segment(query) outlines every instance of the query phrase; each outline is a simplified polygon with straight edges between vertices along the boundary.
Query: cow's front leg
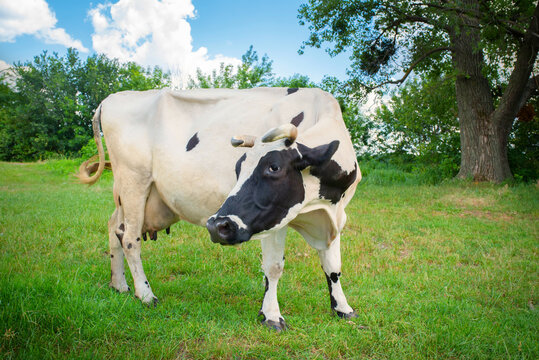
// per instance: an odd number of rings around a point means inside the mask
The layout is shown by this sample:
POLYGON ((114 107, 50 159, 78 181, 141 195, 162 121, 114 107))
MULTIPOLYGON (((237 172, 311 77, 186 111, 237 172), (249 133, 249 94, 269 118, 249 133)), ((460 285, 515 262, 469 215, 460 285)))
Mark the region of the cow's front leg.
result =
POLYGON ((126 282, 124 264, 124 255, 121 243, 124 235, 125 228, 123 222, 123 216, 121 208, 117 208, 112 215, 108 223, 109 243, 111 263, 111 279, 110 286, 119 292, 125 292, 130 291, 130 289, 126 282))
POLYGON ((129 189, 121 194, 121 198, 124 215, 124 222, 125 230, 122 242, 122 247, 130 269, 134 281, 135 291, 135 296, 141 300, 144 304, 155 305, 157 302, 157 298, 152 291, 143 269, 141 258, 141 231, 143 226, 145 205, 149 192, 150 186, 144 187, 137 183, 136 189, 129 189))
POLYGON ((277 287, 278 281, 282 274, 284 266, 284 251, 286 232, 286 227, 278 231, 273 235, 261 240, 263 260, 262 268, 265 275, 265 292, 262 306, 258 314, 262 316, 262 323, 266 326, 275 330, 280 331, 286 329, 286 324, 280 312, 277 296, 277 287))
POLYGON ((355 312, 348 304, 340 283, 341 269, 340 238, 339 234, 335 239, 327 250, 319 250, 318 252, 322 267, 325 273, 328 285, 332 310, 341 318, 349 318, 358 317, 355 312))

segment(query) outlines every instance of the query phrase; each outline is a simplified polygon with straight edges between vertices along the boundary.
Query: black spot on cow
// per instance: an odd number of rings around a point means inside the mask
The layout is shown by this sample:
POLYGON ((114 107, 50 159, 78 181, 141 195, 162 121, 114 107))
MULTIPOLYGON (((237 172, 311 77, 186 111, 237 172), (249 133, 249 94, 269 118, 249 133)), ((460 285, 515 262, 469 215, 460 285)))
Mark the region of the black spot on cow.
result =
POLYGON ((119 196, 118 199, 119 206, 121 206, 121 199, 119 196))
POLYGON ((339 273, 332 272, 330 275, 330 279, 331 279, 333 283, 337 283, 341 275, 340 271, 339 273))
MULTIPOLYGON (((335 204, 339 201, 344 193, 348 188, 356 180, 357 174, 357 164, 354 164, 354 169, 350 172, 344 171, 336 161, 332 160, 327 161, 327 162, 311 167, 310 174, 320 179, 320 186, 319 197, 329 200, 334 204, 335 204)), ((304 145, 298 143, 298 148, 303 154, 304 145)), ((337 150, 339 142, 334 140, 331 144, 336 143, 335 151, 337 150)))
POLYGON ((128 243, 127 248, 130 249, 132 248, 132 243, 128 243))
POLYGON ((237 179, 239 178, 239 175, 241 171, 241 166, 243 162, 246 158, 246 153, 244 153, 239 159, 236 163, 235 167, 235 171, 237 179))
POLYGON ((337 305, 337 302, 335 298, 332 293, 332 279, 326 274, 325 274, 329 290, 330 295, 330 299, 331 309, 335 309, 337 305))
POLYGON ((170 227, 167 227, 166 230, 166 234, 169 235, 170 235, 170 227))
POLYGON ((288 88, 287 91, 287 95, 293 94, 294 93, 298 91, 298 88, 288 88))
POLYGON ((265 290, 264 295, 266 294, 269 288, 269 282, 267 277, 266 276, 264 277, 265 281, 265 290))
POLYGON ((114 255, 112 254, 109 256, 112 258, 114 258, 114 255))
POLYGON ((240 243, 249 240, 252 235, 272 228, 283 220, 288 214, 291 207, 304 201, 305 193, 301 171, 309 166, 319 166, 327 163, 338 147, 339 141, 335 141, 313 148, 301 145, 301 156, 297 149, 288 149, 276 151, 271 151, 262 157, 248 179, 243 183, 241 189, 234 195, 228 198, 216 214, 208 220, 207 225, 213 241, 224 245, 240 243), (238 216, 247 227, 241 228, 227 216, 231 215, 238 216))
POLYGON ((156 241, 157 239, 157 231, 153 231, 151 235, 151 240, 156 241))
POLYGON ((119 230, 123 232, 124 230, 125 232, 125 227, 123 223, 121 223, 119 227, 119 230))
POLYGON ((303 120, 304 118, 304 112, 302 112, 297 115, 291 120, 291 124, 292 124, 297 127, 298 127, 303 120))
POLYGON ((136 242, 137 240, 137 242, 141 240, 140 237, 137 237, 136 242))
POLYGON ((193 149, 199 142, 199 140, 197 134, 199 133, 195 133, 189 140, 186 146, 186 151, 189 151, 193 149))
POLYGON ((122 242, 124 234, 122 233, 116 233, 116 235, 121 245, 122 247, 123 245, 123 243, 122 242))
POLYGON ((334 204, 338 202, 348 187, 353 184, 357 176, 357 164, 354 164, 354 169, 350 172, 343 171, 342 168, 334 161, 332 160, 323 167, 311 169, 311 174, 321 179, 321 185, 319 193, 320 197, 329 200, 334 204))

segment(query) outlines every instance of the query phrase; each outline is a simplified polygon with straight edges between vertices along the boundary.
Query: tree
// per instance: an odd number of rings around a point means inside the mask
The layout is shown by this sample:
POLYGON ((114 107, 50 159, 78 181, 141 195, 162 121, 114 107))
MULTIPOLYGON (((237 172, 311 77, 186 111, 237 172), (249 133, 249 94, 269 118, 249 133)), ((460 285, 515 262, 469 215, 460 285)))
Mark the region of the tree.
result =
POLYGON ((45 52, 35 57, 33 61, 14 65, 13 70, 16 74, 16 80, 0 77, 0 160, 33 160, 59 154, 66 156, 76 155, 80 150, 93 136, 91 119, 95 110, 103 99, 111 93, 123 90, 143 90, 163 87, 169 84, 169 76, 158 68, 146 70, 135 63, 122 64, 103 55, 89 56, 85 62, 80 61, 77 50, 69 49, 65 56, 61 57, 56 53, 49 55, 45 52))
POLYGON ((344 122, 348 130, 357 155, 370 155, 374 150, 371 133, 376 126, 374 122, 363 114, 360 108, 360 102, 354 97, 343 91, 343 83, 334 77, 325 76, 319 86, 321 89, 330 93, 335 97, 339 104, 343 117, 344 122))
POLYGON ((299 8, 300 25, 309 22, 310 36, 303 46, 321 47, 323 43, 331 43, 328 51, 332 56, 350 49, 352 62, 347 85, 351 92, 367 91, 384 85, 403 83, 411 72, 454 77, 460 130, 461 150, 460 178, 472 177, 476 180, 500 182, 511 177, 507 152, 508 139, 517 113, 537 90, 539 75, 534 75, 533 71, 539 69, 536 62, 539 45, 539 5, 533 0, 432 0, 428 1, 402 0, 361 0, 339 1, 310 0, 299 8), (396 74, 403 75, 398 79, 393 79, 396 74))
POLYGON ((242 63, 236 67, 235 72, 233 65, 221 63, 219 70, 213 70, 211 74, 205 74, 199 69, 197 69, 196 79, 190 78, 188 82, 188 88, 235 88, 239 89, 252 88, 258 86, 268 86, 273 79, 272 68, 272 62, 266 54, 260 60, 258 55, 251 45, 247 51, 242 57, 242 63))
POLYGON ((454 91, 454 80, 435 78, 422 80, 416 79, 407 83, 397 92, 393 93, 391 100, 376 110, 375 118, 380 125, 380 136, 387 140, 380 146, 383 151, 407 153, 415 155, 432 163, 440 162, 442 156, 456 158, 460 144, 458 131, 457 106, 454 91))

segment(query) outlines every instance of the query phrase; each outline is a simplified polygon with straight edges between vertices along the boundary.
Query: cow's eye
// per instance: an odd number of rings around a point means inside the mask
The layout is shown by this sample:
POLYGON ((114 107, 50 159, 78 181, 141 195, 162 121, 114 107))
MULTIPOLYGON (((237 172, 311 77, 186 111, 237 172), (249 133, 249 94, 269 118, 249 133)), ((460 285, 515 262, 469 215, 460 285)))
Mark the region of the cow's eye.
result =
POLYGON ((269 171, 272 172, 276 172, 280 170, 281 169, 280 166, 276 165, 277 164, 272 164, 271 166, 270 164, 269 171))

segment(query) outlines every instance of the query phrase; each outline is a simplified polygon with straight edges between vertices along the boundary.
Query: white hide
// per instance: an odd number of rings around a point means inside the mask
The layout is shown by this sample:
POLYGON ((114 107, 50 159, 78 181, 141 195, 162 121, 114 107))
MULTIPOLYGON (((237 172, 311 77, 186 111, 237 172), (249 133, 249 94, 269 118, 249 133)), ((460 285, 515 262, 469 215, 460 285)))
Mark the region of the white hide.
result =
MULTIPOLYGON (((207 218, 216 212, 234 187, 238 189, 262 155, 274 149, 284 149, 284 140, 267 143, 260 143, 260 137, 270 129, 289 122, 300 113, 304 113, 304 120, 299 124, 297 141, 312 148, 339 139, 339 148, 332 158, 346 171, 351 172, 356 165, 355 154, 337 102, 331 95, 318 89, 301 89, 288 96, 286 88, 257 88, 248 90, 206 89, 184 91, 160 90, 141 92, 128 91, 111 95, 101 104, 101 123, 115 177, 125 179, 135 173, 145 179, 150 179, 162 201, 181 219, 199 225, 205 225, 207 218), (254 135, 258 137, 253 148, 234 147, 230 145, 230 140, 234 135, 254 135), (242 176, 236 180, 235 163, 245 152, 248 156, 242 164, 242 176), (186 152, 186 145, 196 133, 199 140, 198 145, 186 152)), ((291 209, 288 216, 276 228, 282 228, 289 222, 317 249, 326 249, 343 228, 346 217, 344 208, 353 195, 360 175, 347 191, 344 198, 336 205, 318 198, 319 182, 307 169, 302 172, 305 189, 305 201, 291 209)))

